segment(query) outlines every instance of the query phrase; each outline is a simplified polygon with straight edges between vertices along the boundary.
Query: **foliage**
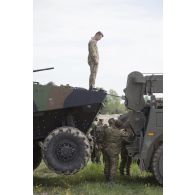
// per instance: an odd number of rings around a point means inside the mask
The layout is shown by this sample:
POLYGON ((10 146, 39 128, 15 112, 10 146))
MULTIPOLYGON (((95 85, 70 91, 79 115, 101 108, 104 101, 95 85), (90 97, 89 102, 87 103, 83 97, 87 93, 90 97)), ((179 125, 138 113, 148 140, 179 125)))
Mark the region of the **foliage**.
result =
POLYGON ((117 92, 115 90, 111 89, 107 93, 111 95, 107 95, 105 105, 102 111, 100 112, 103 114, 121 114, 126 112, 126 110, 125 106, 123 102, 121 102, 121 98, 119 97, 115 97, 118 96, 117 92))

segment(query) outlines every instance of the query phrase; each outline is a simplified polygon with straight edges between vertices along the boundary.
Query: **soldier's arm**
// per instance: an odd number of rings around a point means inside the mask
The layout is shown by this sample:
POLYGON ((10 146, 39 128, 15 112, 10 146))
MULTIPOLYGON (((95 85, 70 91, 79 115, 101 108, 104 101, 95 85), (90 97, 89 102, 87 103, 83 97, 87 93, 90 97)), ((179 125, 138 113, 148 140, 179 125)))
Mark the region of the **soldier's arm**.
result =
POLYGON ((93 123, 92 124, 90 132, 91 135, 94 139, 95 135, 96 125, 93 123))
POLYGON ((104 139, 104 131, 103 126, 99 134, 99 143, 102 144, 104 139))
POLYGON ((131 119, 130 121, 131 117, 131 111, 127 113, 126 113, 123 115, 119 116, 119 118, 118 119, 121 124, 122 128, 131 128, 131 119))
POLYGON ((135 134, 131 127, 127 127, 129 128, 126 128, 126 130, 130 137, 133 137, 135 134))
POLYGON ((121 137, 122 141, 129 142, 129 138, 130 134, 124 129, 120 130, 121 132, 121 137))
POLYGON ((105 138, 105 132, 108 127, 105 123, 102 128, 102 133, 101 135, 102 137, 103 142, 105 138))

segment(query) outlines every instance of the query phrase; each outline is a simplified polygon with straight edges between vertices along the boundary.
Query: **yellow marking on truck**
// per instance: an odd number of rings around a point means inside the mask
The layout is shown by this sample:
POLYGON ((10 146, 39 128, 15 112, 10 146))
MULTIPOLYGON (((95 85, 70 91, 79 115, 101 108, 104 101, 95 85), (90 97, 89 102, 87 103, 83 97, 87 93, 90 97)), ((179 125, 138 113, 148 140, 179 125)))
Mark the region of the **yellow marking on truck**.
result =
POLYGON ((155 132, 151 131, 150 131, 146 134, 149 136, 154 136, 155 134, 155 132))

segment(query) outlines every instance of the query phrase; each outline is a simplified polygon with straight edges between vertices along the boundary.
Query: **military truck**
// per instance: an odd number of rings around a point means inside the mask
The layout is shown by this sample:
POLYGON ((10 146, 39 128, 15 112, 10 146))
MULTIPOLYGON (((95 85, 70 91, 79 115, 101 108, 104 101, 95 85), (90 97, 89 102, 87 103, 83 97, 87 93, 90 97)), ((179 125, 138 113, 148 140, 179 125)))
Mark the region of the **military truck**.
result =
POLYGON ((163 93, 163 75, 158 74, 144 75, 141 73, 136 71, 129 74, 127 80, 126 88, 124 89, 125 97, 125 105, 129 111, 123 115, 121 115, 118 119, 123 122, 125 127, 130 127, 134 134, 129 141, 128 145, 126 146, 129 156, 137 160, 141 170, 147 170, 153 172, 154 175, 157 181, 161 184, 163 183, 163 99, 158 97, 159 95, 163 93), (143 98, 148 97, 147 101, 143 98))
MULTIPOLYGON (((87 131, 96 117, 103 105, 103 103, 106 97, 106 92, 103 90, 87 90, 83 88, 73 87, 66 85, 67 86, 62 85, 58 86, 51 82, 45 85, 42 85, 35 81, 33 84, 33 169, 36 169, 39 165, 42 159, 43 159, 48 168, 57 173, 61 173, 66 175, 70 175, 76 173, 86 165, 90 157, 91 152, 90 143, 91 140, 86 136, 87 131)), ((42 69, 40 70, 35 70, 34 72, 42 71, 48 69, 42 69)))

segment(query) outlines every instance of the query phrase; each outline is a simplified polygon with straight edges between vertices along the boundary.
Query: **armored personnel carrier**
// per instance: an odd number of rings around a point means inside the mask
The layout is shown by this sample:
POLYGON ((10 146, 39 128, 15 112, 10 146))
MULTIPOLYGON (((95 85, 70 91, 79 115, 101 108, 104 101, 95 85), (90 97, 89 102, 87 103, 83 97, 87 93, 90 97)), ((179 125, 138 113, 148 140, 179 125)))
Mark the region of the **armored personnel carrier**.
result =
MULTIPOLYGON (((86 135, 87 131, 96 117, 100 110, 106 97, 106 92, 103 90, 87 90, 83 88, 77 88, 66 85, 67 86, 62 85, 58 86, 53 83, 49 83, 46 85, 42 85, 35 81, 33 84, 33 169, 36 169, 39 165, 42 159, 43 159, 48 168, 57 173, 62 173, 68 175, 76 173, 86 165, 89 159, 91 151, 90 150, 90 141, 86 135)), ((39 71, 37 70, 33 72, 39 71)))

